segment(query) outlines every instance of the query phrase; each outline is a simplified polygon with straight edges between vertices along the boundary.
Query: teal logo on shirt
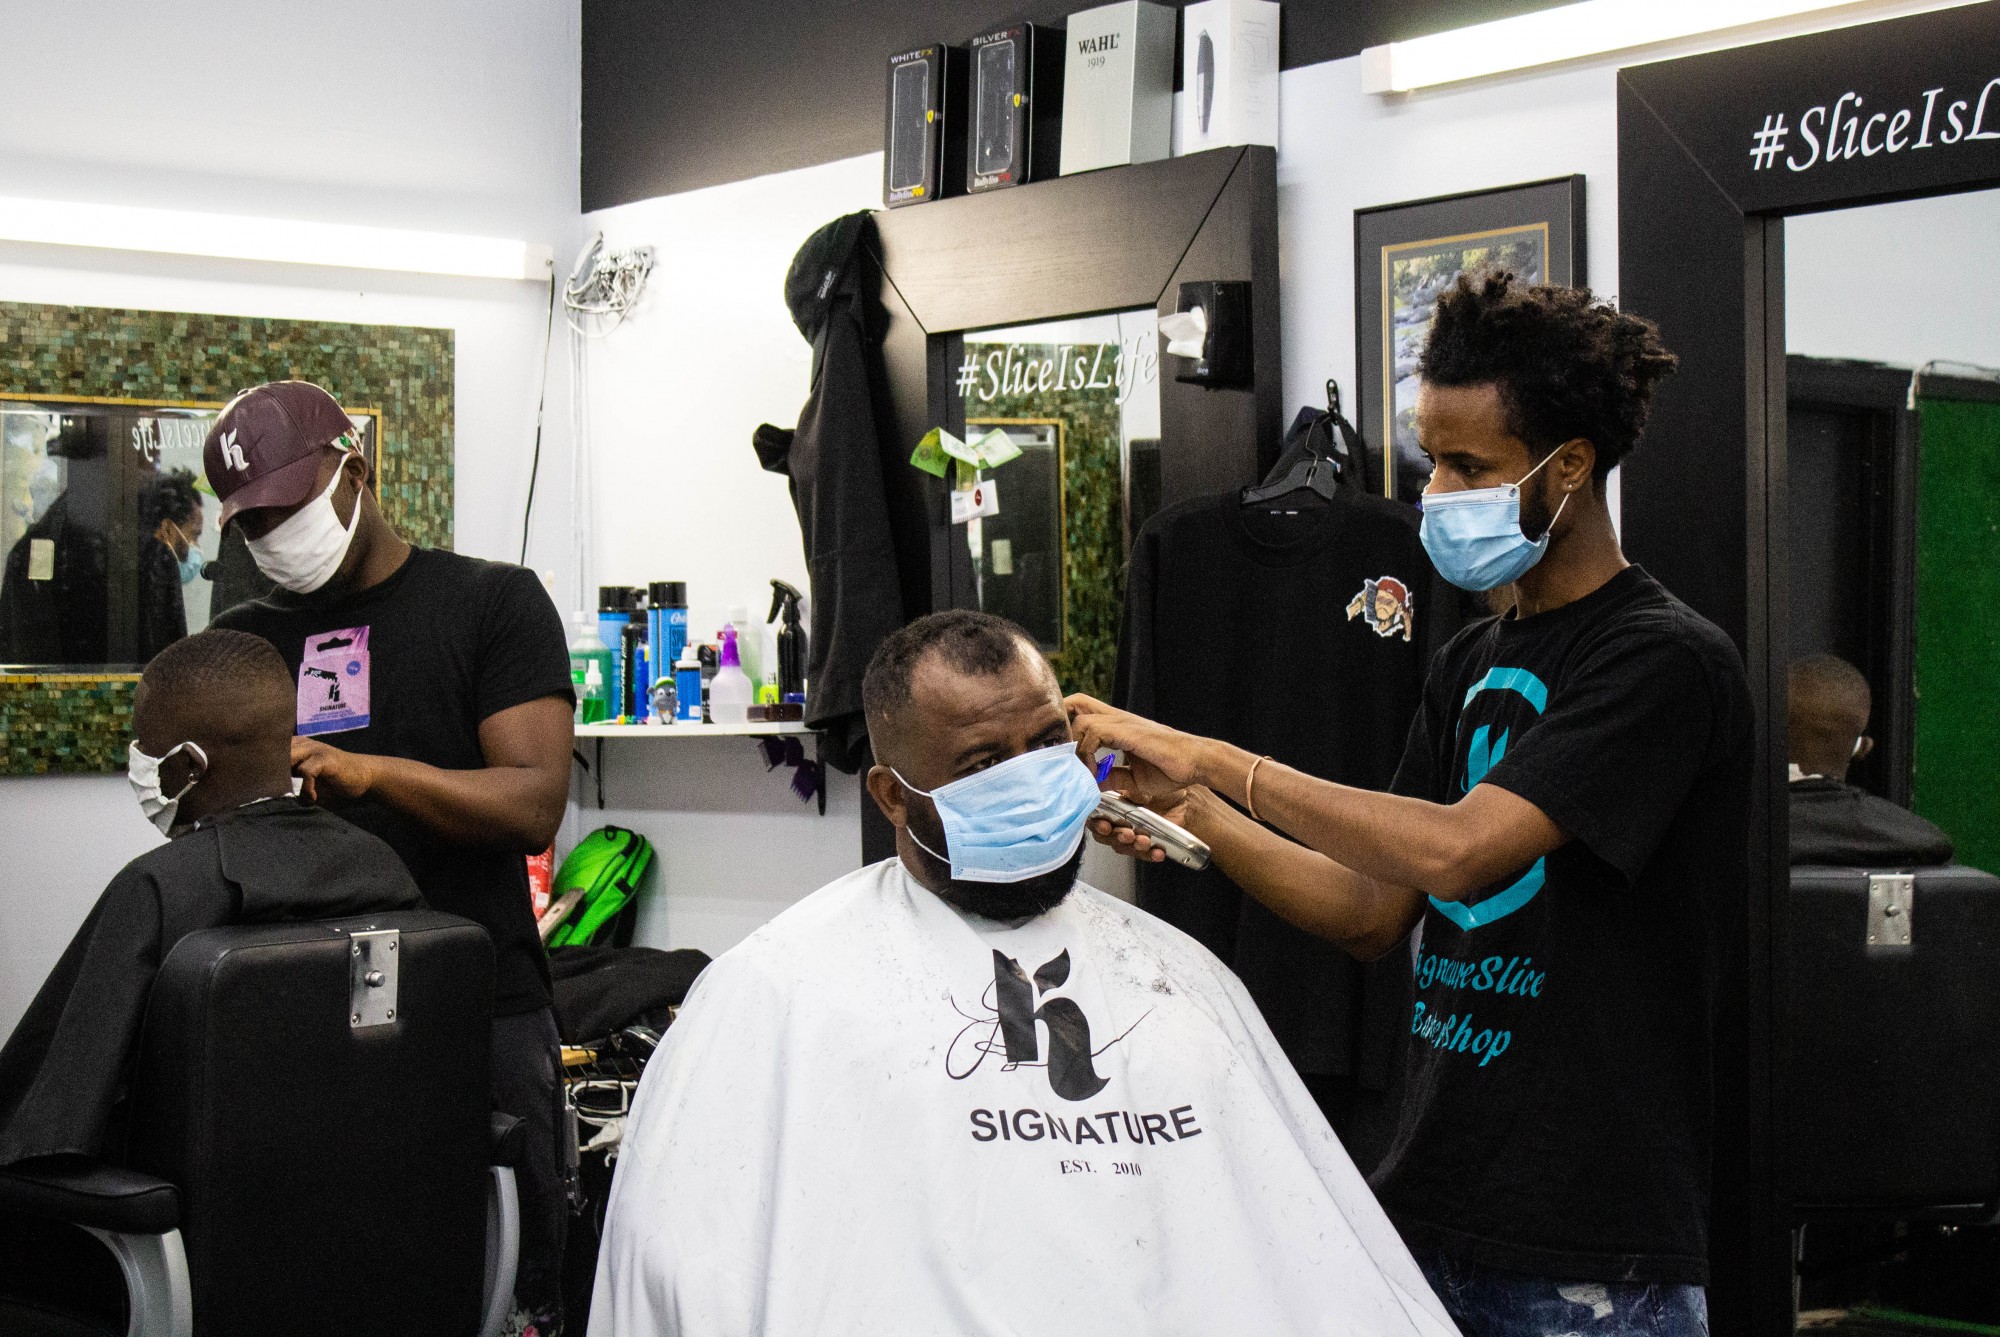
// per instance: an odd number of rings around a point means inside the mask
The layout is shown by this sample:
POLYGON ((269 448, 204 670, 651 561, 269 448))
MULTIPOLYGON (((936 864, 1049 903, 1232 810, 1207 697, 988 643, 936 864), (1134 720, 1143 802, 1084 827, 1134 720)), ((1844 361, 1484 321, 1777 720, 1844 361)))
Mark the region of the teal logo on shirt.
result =
MULTIPOLYGON (((1503 889, 1473 903, 1444 901, 1432 896, 1429 903, 1462 930, 1468 931, 1503 918, 1528 904, 1545 884, 1545 859, 1538 859, 1521 877, 1503 889)), ((1537 675, 1526 669, 1494 667, 1469 689, 1463 705, 1466 710, 1485 692, 1511 692, 1527 703, 1538 716, 1546 709, 1548 688, 1537 675)), ((1476 726, 1467 747, 1460 792, 1469 793, 1505 755, 1510 734, 1504 726, 1495 738, 1491 723, 1476 726)))

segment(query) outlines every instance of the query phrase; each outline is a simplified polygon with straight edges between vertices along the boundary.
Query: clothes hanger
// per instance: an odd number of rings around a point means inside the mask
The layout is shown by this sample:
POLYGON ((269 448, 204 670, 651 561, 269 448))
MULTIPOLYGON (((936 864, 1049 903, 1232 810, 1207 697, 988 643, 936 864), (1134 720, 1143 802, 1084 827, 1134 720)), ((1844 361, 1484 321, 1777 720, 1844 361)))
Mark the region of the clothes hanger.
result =
MULTIPOLYGON (((1330 379, 1326 383, 1329 409, 1326 421, 1309 429, 1305 444, 1308 453, 1276 479, 1242 490, 1239 504, 1249 507, 1290 498, 1297 502, 1305 502, 1307 494, 1318 496, 1321 504, 1333 502, 1345 465, 1331 452, 1321 452, 1315 434, 1321 426, 1325 427, 1329 444, 1342 455, 1349 454, 1346 440, 1334 445, 1334 427, 1336 423, 1346 430, 1345 420, 1341 415, 1337 383, 1330 379)), ((1273 507, 1273 514, 1296 509, 1273 507)))

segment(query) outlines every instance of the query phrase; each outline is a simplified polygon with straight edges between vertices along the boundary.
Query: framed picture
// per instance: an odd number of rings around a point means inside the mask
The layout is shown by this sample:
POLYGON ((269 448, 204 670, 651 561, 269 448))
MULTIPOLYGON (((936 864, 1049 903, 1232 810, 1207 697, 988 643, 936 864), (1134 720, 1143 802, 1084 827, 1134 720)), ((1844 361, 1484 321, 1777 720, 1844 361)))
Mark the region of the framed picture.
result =
POLYGON ((1463 273, 1507 270, 1529 283, 1579 284, 1585 281, 1584 176, 1575 175, 1501 189, 1435 198, 1356 211, 1357 425, 1364 439, 1380 453, 1384 491, 1389 497, 1413 502, 1428 478, 1430 468, 1418 447, 1414 421, 1418 364, 1437 297, 1463 273))

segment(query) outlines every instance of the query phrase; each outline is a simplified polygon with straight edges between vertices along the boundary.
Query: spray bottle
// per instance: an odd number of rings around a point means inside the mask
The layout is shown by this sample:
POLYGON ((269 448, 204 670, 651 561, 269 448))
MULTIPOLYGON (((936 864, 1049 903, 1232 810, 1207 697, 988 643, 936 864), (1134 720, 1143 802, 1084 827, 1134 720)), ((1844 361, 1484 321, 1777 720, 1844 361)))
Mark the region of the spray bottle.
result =
POLYGON ((799 590, 783 581, 772 579, 773 598, 768 621, 778 621, 782 614, 782 625, 776 636, 776 679, 781 701, 804 701, 807 637, 801 622, 800 607, 802 596, 799 590))
POLYGON ((691 641, 683 645, 681 657, 674 665, 676 688, 677 721, 699 723, 702 718, 702 670, 695 643, 691 641))
POLYGON ((754 691, 751 681, 741 666, 737 632, 732 625, 723 629, 719 669, 710 684, 709 701, 711 719, 718 724, 739 724, 747 722, 749 708, 753 701, 754 691))

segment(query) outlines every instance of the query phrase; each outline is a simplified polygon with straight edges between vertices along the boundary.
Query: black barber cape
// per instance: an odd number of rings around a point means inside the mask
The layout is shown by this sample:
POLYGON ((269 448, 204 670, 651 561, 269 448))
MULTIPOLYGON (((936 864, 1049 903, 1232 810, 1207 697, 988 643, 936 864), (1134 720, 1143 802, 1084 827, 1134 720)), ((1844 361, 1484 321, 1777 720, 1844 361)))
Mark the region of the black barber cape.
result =
POLYGON ((1753 722, 1745 671, 1731 641, 1634 566, 1581 599, 1535 616, 1491 618, 1461 632, 1433 664, 1394 792, 1450 805, 1485 783, 1533 803, 1570 839, 1551 853, 1456 902, 1429 900, 1422 925, 1404 1093, 1395 1140, 1370 1182, 1409 1243, 1496 1268, 1567 1280, 1705 1284, 1712 1122, 1711 1045, 1719 918, 1745 897, 1753 722))
POLYGON ((1943 831, 1925 818, 1849 784, 1816 775, 1793 780, 1789 785, 1790 861, 1793 865, 1892 867, 1944 865, 1952 862, 1954 843, 1943 831))
POLYGON ((123 1151, 112 1127, 157 970, 174 945, 188 933, 224 925, 327 918, 414 907, 421 903, 415 883, 388 846, 336 816, 286 797, 264 801, 205 820, 191 831, 131 861, 107 886, 0 1053, 0 1165, 61 1152, 115 1158, 123 1151))
MULTIPOLYGON (((1413 509, 1342 483, 1329 504, 1303 507, 1296 498, 1244 507, 1235 493, 1200 498, 1163 510, 1147 523, 1133 547, 1120 678, 1122 705, 1173 727, 1227 741, 1322 779, 1373 790, 1388 788, 1421 696, 1425 665, 1460 624, 1460 594, 1436 577, 1419 538, 1413 509)), ((1341 1078, 1373 1092, 1387 1088, 1398 1064, 1410 1006, 1410 964, 1404 953, 1364 966, 1330 943, 1294 928, 1242 892, 1217 868, 1195 874, 1170 864, 1146 864, 1137 870, 1140 906, 1189 933, 1235 969, 1293 1064, 1308 1077, 1341 1078)), ((1349 1142, 1365 1170, 1369 1149, 1349 1142)))

